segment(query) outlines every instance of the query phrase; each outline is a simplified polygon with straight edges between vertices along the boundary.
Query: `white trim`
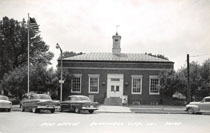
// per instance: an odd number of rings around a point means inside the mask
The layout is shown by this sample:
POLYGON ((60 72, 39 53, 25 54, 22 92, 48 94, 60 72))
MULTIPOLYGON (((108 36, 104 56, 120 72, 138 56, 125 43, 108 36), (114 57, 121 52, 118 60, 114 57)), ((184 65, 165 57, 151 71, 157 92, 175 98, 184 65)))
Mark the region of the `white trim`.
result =
POLYGON ((118 97, 122 98, 123 97, 124 85, 124 74, 112 74, 108 73, 107 76, 107 98, 114 96, 112 95, 113 93, 111 91, 111 87, 110 89, 111 85, 119 85, 120 86, 119 91, 119 96, 115 96, 118 97), (118 78, 121 80, 119 81, 111 81, 112 78, 118 78))
MULTIPOLYGON (((81 93, 82 80, 81 82, 82 78, 82 74, 73 74, 74 77, 72 78, 80 78, 80 91, 73 91, 73 88, 71 89, 71 93, 81 93)), ((71 85, 73 86, 73 84, 71 85)))
POLYGON ((89 90, 89 93, 92 94, 98 94, 99 92, 99 82, 100 78, 99 80, 100 75, 98 74, 88 74, 89 78, 88 86, 89 90), (97 85, 98 89, 97 92, 91 92, 90 89, 90 78, 98 78, 98 87, 97 85))
POLYGON ((88 76, 95 77, 100 77, 100 74, 88 74, 88 76))
POLYGON ((143 75, 131 75, 131 94, 142 94, 142 81, 143 75), (133 79, 141 79, 140 92, 133 92, 133 79))
POLYGON ((160 68, 115 68, 101 67, 62 67, 66 69, 68 68, 69 69, 83 69, 87 70, 85 69, 98 70, 144 70, 142 71, 149 70, 170 70, 172 69, 160 68))
POLYGON ((149 95, 159 95, 160 93, 158 89, 158 93, 152 93, 151 90, 151 79, 158 79, 158 84, 160 84, 160 80, 158 75, 150 75, 149 78, 149 95))
POLYGON ((74 77, 82 77, 82 74, 73 74, 74 77))

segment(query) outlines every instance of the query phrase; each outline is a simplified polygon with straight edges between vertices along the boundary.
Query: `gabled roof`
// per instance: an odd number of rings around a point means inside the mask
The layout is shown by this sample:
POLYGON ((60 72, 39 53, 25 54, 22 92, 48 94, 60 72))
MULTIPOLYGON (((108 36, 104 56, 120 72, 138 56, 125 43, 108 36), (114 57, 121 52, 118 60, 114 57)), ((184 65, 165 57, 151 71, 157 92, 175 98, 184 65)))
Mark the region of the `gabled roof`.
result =
POLYGON ((111 53, 85 53, 83 54, 71 57, 65 58, 62 60, 67 60, 84 61, 126 61, 143 62, 167 62, 174 63, 168 60, 164 59, 163 59, 156 57, 150 56, 150 55, 134 53, 122 53, 119 55, 115 55, 111 53))

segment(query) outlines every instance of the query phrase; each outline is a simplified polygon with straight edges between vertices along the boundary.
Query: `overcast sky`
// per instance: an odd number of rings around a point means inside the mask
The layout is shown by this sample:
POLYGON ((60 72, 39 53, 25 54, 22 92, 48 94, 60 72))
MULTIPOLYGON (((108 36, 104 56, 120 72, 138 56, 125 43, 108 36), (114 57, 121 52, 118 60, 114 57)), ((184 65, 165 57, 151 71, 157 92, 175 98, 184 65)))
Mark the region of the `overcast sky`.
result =
POLYGON ((64 51, 85 52, 112 52, 112 37, 116 32, 116 25, 120 25, 117 32, 122 36, 121 45, 121 51, 124 53, 144 53, 163 54, 175 63, 175 68, 176 70, 186 65, 186 54, 190 54, 190 56, 196 56, 189 59, 201 63, 210 57, 210 0, 0 0, 0 17, 8 16, 9 18, 13 18, 20 21, 24 18, 27 19, 27 14, 30 13, 30 17, 35 17, 40 27, 41 35, 46 44, 50 46, 50 50, 55 54, 55 56, 52 62, 55 69, 60 51, 54 47, 58 42, 64 51))

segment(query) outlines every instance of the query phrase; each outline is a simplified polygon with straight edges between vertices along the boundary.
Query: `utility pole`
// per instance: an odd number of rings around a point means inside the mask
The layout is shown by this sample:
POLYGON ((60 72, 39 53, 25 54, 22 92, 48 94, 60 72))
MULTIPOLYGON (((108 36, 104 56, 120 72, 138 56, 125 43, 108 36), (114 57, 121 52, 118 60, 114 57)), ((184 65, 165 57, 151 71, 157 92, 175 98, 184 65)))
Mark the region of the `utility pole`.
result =
POLYGON ((187 102, 190 103, 191 101, 191 92, 190 79, 190 71, 189 58, 189 54, 187 54, 187 102))
POLYGON ((57 42, 56 47, 56 48, 60 50, 61 60, 61 68, 60 66, 61 70, 61 77, 60 78, 62 79, 59 80, 60 86, 60 101, 62 101, 62 96, 63 88, 62 84, 64 83, 63 76, 63 52, 59 44, 57 42))

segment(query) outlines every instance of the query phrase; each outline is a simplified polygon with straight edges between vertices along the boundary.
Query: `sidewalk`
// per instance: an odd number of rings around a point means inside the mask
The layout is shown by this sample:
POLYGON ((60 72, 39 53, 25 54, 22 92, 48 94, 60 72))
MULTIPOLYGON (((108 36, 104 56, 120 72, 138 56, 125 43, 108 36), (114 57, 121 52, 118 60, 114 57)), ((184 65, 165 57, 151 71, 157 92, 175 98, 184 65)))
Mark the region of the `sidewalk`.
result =
MULTIPOLYGON (((168 106, 152 105, 143 105, 135 106, 131 105, 127 106, 114 106, 100 105, 98 110, 97 110, 94 112, 101 113, 145 113, 162 114, 186 114, 187 112, 185 110, 185 106, 168 106)), ((20 106, 18 105, 13 105, 12 107, 12 111, 21 111, 20 106)), ((58 111, 57 109, 56 111, 58 111)))
POLYGON ((101 105, 97 111, 95 112, 102 113, 146 113, 163 114, 186 114, 185 109, 185 107, 183 106, 157 106, 147 105, 131 106, 111 106, 101 105))
POLYGON ((164 105, 166 106, 161 105, 163 106, 159 105, 140 105, 138 106, 129 106, 129 107, 132 112, 139 113, 154 113, 169 114, 186 114, 187 112, 185 110, 185 106, 170 106, 164 105))
POLYGON ((132 112, 129 107, 123 106, 112 106, 104 105, 100 105, 98 110, 95 112, 102 113, 132 113, 132 112))

